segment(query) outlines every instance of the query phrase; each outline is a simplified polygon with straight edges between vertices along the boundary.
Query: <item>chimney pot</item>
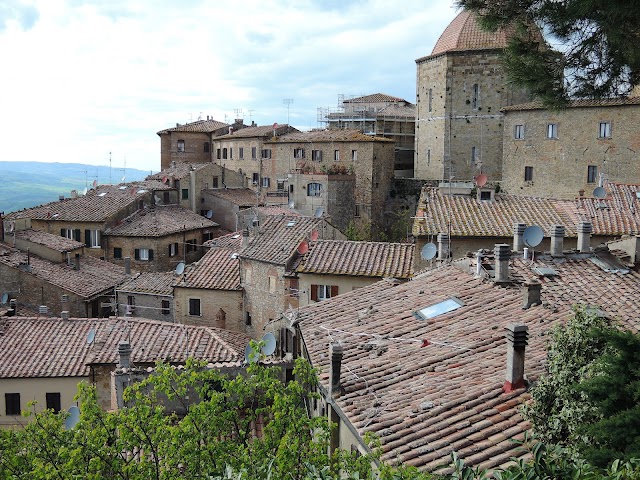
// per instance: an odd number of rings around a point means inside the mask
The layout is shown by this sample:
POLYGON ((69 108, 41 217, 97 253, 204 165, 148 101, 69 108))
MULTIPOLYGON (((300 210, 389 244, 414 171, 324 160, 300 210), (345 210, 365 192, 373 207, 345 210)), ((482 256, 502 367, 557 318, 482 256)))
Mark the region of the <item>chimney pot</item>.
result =
POLYGON ((242 246, 243 248, 248 246, 249 242, 249 232, 248 228, 244 228, 242 234, 242 246))
POLYGON ((507 363, 505 383, 502 390, 506 393, 525 387, 524 372, 525 349, 527 344, 528 334, 528 326, 521 324, 510 324, 506 327, 507 351, 507 363))
POLYGON ((118 349, 119 361, 118 366, 121 368, 130 368, 130 362, 131 348, 129 342, 125 341, 120 341, 118 345, 118 349))
POLYGON ((590 252, 590 235, 592 232, 592 226, 591 222, 584 221, 579 224, 577 229, 578 233, 577 250, 582 253, 586 253, 590 252))
POLYGON ((446 260, 449 256, 449 235, 445 233, 439 233, 437 237, 438 247, 438 259, 442 260, 446 260))
POLYGON ((505 283, 509 281, 509 261, 511 257, 510 245, 506 244, 496 244, 494 248, 495 264, 495 279, 494 279, 496 283, 505 283))
POLYGON ((532 306, 541 305, 541 282, 536 279, 531 279, 526 281, 523 285, 523 303, 522 308, 527 309, 532 306))
POLYGON ((524 242, 523 234, 527 226, 526 224, 522 223, 514 223, 514 230, 513 251, 522 251, 525 245, 524 242))
POLYGON ((74 269, 78 271, 80 270, 80 254, 76 253, 75 256, 75 264, 74 269))
POLYGON ((341 392, 340 379, 341 365, 343 357, 343 347, 338 343, 332 343, 329 347, 329 352, 331 361, 330 382, 331 396, 340 396, 341 392))
POLYGON ((64 320, 68 320, 69 318, 69 311, 65 310, 61 312, 61 318, 64 320))
POLYGON ((131 258, 129 257, 125 257, 124 260, 125 273, 128 275, 132 274, 131 273, 131 258))
POLYGON ((565 234, 565 229, 563 225, 552 225, 550 234, 551 240, 551 256, 563 256, 563 241, 565 234))

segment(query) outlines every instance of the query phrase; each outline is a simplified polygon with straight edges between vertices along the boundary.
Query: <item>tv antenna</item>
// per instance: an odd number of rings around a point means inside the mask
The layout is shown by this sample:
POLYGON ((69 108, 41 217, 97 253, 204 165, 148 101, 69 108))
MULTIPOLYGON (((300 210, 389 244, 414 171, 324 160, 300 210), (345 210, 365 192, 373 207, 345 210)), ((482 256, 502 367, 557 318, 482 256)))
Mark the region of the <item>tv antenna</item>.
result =
POLYGON ((290 106, 294 101, 294 99, 292 98, 285 98, 287 99, 283 99, 283 103, 286 105, 287 109, 287 126, 289 126, 289 120, 290 106))

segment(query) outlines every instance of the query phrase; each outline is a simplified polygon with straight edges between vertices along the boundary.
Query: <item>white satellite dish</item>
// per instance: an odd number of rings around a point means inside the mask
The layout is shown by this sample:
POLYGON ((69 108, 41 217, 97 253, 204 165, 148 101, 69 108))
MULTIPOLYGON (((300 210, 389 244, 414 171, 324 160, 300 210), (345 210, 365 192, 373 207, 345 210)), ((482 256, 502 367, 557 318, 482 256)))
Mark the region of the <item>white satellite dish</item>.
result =
POLYGON ((95 335, 96 333, 94 329, 92 329, 88 332, 87 339, 87 344, 92 344, 95 338, 95 335))
POLYGON ((437 252, 437 248, 435 244, 433 243, 426 243, 421 250, 421 258, 424 260, 430 260, 434 258, 437 252))
POLYGON ((319 218, 322 217, 322 216, 324 212, 324 208, 322 207, 318 207, 315 211, 315 217, 319 218))
POLYGON ((254 363, 258 362, 258 352, 257 352, 252 348, 251 344, 248 344, 245 349, 245 364, 254 363))
POLYGON ((290 209, 294 209, 295 208, 295 204, 293 200, 291 200, 290 202, 289 200, 288 206, 290 209))
POLYGON ((0 303, 4 305, 5 304, 8 302, 8 293, 3 293, 0 303))
POLYGON ((273 333, 268 332, 264 335, 262 339, 264 343, 261 350, 264 355, 271 355, 275 352, 276 346, 276 339, 273 333))
POLYGON ((83 190, 82 195, 86 195, 88 190, 86 186, 83 190))
POLYGON ((606 197, 606 191, 604 187, 596 187, 593 191, 593 197, 601 199, 606 197))
POLYGON ((212 210, 208 210, 206 213, 206 218, 211 219, 213 214, 213 211, 212 210))
POLYGON ((77 406, 73 405, 68 410, 69 415, 66 419, 64 425, 66 430, 71 430, 76 426, 80 419, 80 410, 77 406))
POLYGON ((154 200, 156 204, 161 204, 161 198, 158 196, 154 194, 154 200))
POLYGON ((175 274, 179 275, 183 273, 185 268, 185 264, 183 262, 179 262, 181 263, 178 263, 175 269, 175 274))
POLYGON ((537 225, 533 225, 526 228, 523 233, 523 239, 525 244, 530 247, 534 247, 540 244, 544 236, 543 230, 537 225))

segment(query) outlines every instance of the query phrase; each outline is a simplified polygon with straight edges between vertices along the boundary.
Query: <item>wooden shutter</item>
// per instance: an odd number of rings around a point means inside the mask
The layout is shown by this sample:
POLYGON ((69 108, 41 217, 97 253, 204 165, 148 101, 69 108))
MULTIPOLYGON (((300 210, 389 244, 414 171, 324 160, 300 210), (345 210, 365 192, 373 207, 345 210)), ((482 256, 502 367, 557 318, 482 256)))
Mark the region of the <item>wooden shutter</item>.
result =
POLYGON ((81 241, 81 233, 80 229, 75 229, 74 232, 74 239, 79 242, 81 241))
POLYGON ((152 261, 154 257, 153 256, 153 249, 149 249, 148 253, 148 257, 149 261, 152 261))
POLYGON ((89 247, 91 247, 91 230, 87 229, 85 231, 85 245, 89 247))
POLYGON ((60 235, 63 237, 66 237, 66 229, 62 228, 64 229, 61 229, 60 235))
POLYGON ((311 284, 311 300, 314 301, 318 301, 318 285, 311 284))
POLYGON ((330 288, 330 297, 332 298, 338 295, 338 286, 333 286, 333 284, 330 288))
POLYGON ((139 260, 140 258, 139 249, 135 249, 134 252, 134 256, 135 260, 139 260))

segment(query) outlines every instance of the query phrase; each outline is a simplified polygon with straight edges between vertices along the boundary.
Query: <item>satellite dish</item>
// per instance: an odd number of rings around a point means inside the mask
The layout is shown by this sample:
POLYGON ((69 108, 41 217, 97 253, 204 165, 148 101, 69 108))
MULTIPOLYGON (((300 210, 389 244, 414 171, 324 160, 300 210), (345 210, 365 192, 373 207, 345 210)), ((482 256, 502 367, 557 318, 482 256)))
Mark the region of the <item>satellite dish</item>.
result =
POLYGON ((73 405, 68 410, 69 415, 66 419, 64 425, 66 430, 71 430, 76 426, 80 419, 80 410, 77 406, 73 405))
POLYGON ((248 344, 245 349, 245 364, 254 363, 258 362, 258 352, 257 352, 252 348, 251 344, 248 344))
POLYGON ((167 184, 168 180, 168 176, 166 175, 165 174, 162 178, 162 182, 163 184, 167 184))
POLYGON ((210 219, 211 217, 212 219, 213 212, 212 210, 208 210, 206 213, 206 218, 210 219))
POLYGON ((8 293, 3 293, 0 304, 4 304, 3 305, 7 303, 8 299, 8 293))
POLYGON ((604 187, 598 187, 593 190, 593 197, 601 199, 606 197, 606 191, 604 187))
POLYGON ((271 355, 275 352, 276 346, 276 339, 273 333, 268 332, 264 335, 262 339, 264 343, 261 350, 264 355, 271 355))
POLYGON ((319 235, 318 231, 314 229, 315 230, 312 230, 310 234, 310 238, 312 241, 316 241, 318 239, 319 235))
POLYGON ((86 186, 83 190, 82 195, 86 195, 88 190, 86 186))
POLYGON ((476 177, 476 184, 478 187, 482 187, 483 186, 487 183, 488 179, 487 175, 482 173, 476 177))
POLYGON ((92 184, 94 189, 95 188, 96 188, 98 184, 97 180, 94 180, 92 184))
POLYGON ((92 344, 95 338, 95 335, 96 333, 94 329, 92 329, 88 332, 87 339, 87 344, 92 344))
POLYGON ((156 204, 160 204, 161 202, 161 198, 159 196, 155 195, 154 194, 154 199, 156 204))
POLYGON ((315 212, 315 217, 319 218, 322 217, 322 216, 324 212, 324 208, 322 207, 318 207, 315 212))
POLYGON ((274 122, 273 127, 274 130, 278 128, 278 123, 275 123, 274 122))
POLYGON ((526 228, 523 233, 523 239, 526 245, 530 247, 534 247, 540 244, 544 236, 543 230, 537 225, 533 225, 526 228))
POLYGON ((133 186, 130 190, 130 194, 133 195, 137 194, 136 193, 136 188, 134 187, 133 186))
POLYGON ((294 209, 295 208, 295 204, 293 200, 291 200, 290 202, 289 200, 288 206, 290 209, 294 209))
POLYGON ((423 247, 421 251, 421 258, 424 260, 430 260, 434 258, 437 252, 437 248, 435 244, 433 243, 428 243, 423 246, 423 247))
POLYGON ((121 183, 124 183, 126 178, 126 176, 123 176, 121 179, 121 183))
POLYGON ((183 273, 185 268, 185 264, 183 262, 179 262, 181 263, 178 263, 175 269, 175 274, 179 275, 183 273))
POLYGON ((301 255, 303 255, 308 252, 309 247, 308 242, 303 240, 299 245, 297 248, 297 252, 301 255))

